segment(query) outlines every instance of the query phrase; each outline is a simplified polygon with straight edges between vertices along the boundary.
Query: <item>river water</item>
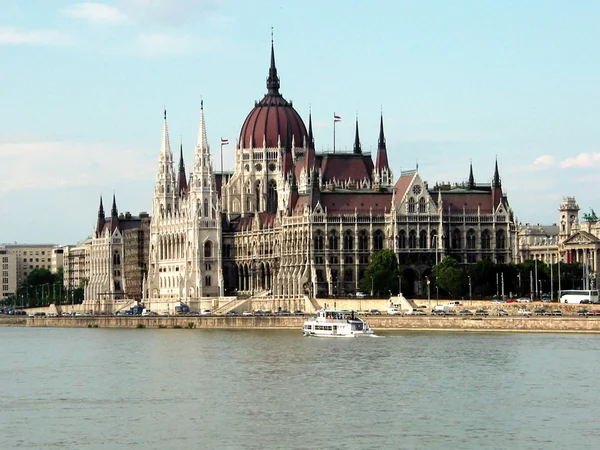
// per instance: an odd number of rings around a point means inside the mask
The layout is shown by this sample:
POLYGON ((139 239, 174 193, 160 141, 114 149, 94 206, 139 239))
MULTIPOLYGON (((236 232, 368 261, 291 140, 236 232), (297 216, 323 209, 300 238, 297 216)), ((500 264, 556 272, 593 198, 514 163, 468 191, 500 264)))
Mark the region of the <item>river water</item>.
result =
POLYGON ((0 327, 0 448, 120 449, 125 448, 154 449, 383 449, 568 449, 600 447, 599 404, 600 336, 582 334, 387 333, 378 338, 350 339, 301 338, 300 331, 253 331, 144 329, 75 329, 0 327))

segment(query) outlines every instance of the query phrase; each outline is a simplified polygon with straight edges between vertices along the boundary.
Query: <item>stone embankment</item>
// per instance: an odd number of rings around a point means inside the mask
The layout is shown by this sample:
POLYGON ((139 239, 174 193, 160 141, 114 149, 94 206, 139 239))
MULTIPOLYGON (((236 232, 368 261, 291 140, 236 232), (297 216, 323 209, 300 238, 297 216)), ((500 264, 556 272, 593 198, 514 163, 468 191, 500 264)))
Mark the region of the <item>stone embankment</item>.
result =
MULTIPOLYGON (((476 331, 519 332, 581 332, 600 333, 600 317, 575 316, 571 317, 526 317, 510 316, 506 317, 450 316, 392 316, 382 315, 366 317, 367 323, 377 331, 417 330, 422 331, 476 331)), ((303 316, 239 316, 235 317, 223 316, 172 316, 136 317, 100 316, 84 316, 82 317, 28 317, 13 325, 25 325, 35 327, 141 328, 252 329, 285 329, 300 330, 305 319, 303 316)))

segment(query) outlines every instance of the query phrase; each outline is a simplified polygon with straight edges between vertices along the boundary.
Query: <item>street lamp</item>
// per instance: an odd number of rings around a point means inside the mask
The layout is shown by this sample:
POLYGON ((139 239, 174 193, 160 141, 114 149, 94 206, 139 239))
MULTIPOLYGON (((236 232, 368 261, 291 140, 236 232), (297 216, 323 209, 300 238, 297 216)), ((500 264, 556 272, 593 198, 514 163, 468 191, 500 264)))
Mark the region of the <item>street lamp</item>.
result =
POLYGON ((375 296, 374 295, 374 278, 373 276, 369 277, 371 278, 371 297, 375 296))
POLYGON ((472 304, 472 288, 471 277, 472 276, 468 275, 469 292, 469 296, 470 304, 472 304))

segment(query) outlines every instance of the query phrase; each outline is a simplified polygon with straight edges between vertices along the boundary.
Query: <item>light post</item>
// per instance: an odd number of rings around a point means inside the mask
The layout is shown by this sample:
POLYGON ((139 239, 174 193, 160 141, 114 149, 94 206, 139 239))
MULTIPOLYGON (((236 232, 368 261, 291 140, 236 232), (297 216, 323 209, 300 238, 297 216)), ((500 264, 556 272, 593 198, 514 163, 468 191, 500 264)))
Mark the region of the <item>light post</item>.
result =
POLYGON ((398 295, 400 298, 401 294, 401 275, 398 276, 399 284, 399 291, 398 295))
POLYGON ((369 277, 371 278, 371 297, 375 296, 374 295, 374 278, 373 276, 369 277))
POLYGON ((501 297, 504 301, 505 296, 504 285, 504 274, 502 271, 501 276, 501 297))
POLYGON ((533 301, 534 293, 533 276, 533 274, 531 270, 530 271, 530 296, 532 301, 533 301))
POLYGON ((426 277, 427 290, 428 302, 428 308, 431 309, 431 305, 430 290, 430 281, 428 277, 426 277))
POLYGON ((560 301, 561 289, 561 277, 560 268, 561 256, 559 252, 557 261, 558 267, 558 298, 560 301))
POLYGON ((471 306, 472 304, 472 286, 471 277, 472 276, 468 275, 469 294, 469 299, 471 306))
POLYGON ((536 289, 535 295, 536 293, 535 297, 539 297, 538 283, 538 279, 537 262, 537 255, 536 258, 534 260, 535 278, 535 291, 536 289))

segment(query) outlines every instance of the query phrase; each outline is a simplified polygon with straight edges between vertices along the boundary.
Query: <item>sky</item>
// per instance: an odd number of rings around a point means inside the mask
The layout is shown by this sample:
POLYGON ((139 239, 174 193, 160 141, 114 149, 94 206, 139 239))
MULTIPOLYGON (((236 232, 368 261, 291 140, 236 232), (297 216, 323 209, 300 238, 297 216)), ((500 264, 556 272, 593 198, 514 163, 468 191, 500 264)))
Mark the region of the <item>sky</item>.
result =
POLYGON ((107 210, 114 193, 120 212, 150 212, 161 141, 163 107, 166 111, 173 152, 182 144, 187 168, 192 165, 202 99, 216 170, 221 136, 232 143, 224 149, 224 169, 233 170, 234 144, 246 116, 266 92, 272 26, 282 96, 291 101, 306 123, 311 109, 317 151, 332 149, 334 112, 343 118, 336 126, 336 148, 352 149, 355 119, 358 115, 363 151, 376 151, 380 116, 383 112, 389 161, 395 174, 417 167, 422 178, 432 186, 439 182, 462 182, 467 180, 471 162, 477 183, 490 183, 497 158, 503 188, 519 223, 557 223, 559 205, 564 196, 575 196, 583 214, 593 208, 600 212, 599 190, 600 144, 600 62, 598 55, 600 2, 594 1, 393 1, 350 2, 346 1, 118 0, 79 2, 75 0, 0 0, 0 93, 0 242, 73 244, 89 236, 96 222, 100 195, 107 210))

